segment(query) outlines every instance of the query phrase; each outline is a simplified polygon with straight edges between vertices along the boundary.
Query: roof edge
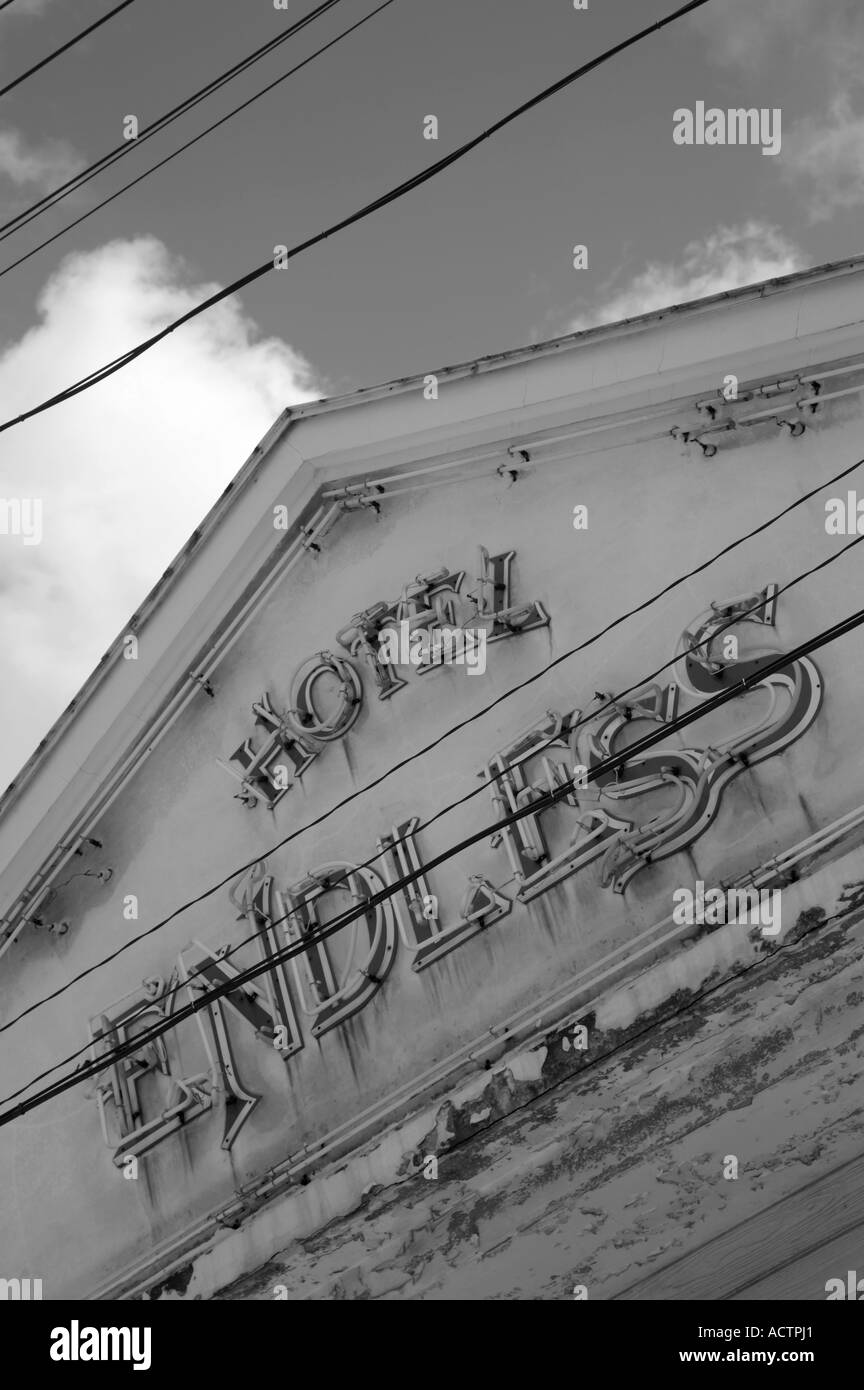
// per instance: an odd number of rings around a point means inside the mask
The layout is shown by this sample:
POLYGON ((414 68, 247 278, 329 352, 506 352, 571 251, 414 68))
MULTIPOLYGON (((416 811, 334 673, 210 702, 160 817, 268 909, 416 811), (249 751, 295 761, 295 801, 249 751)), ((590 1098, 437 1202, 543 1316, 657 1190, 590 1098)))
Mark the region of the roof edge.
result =
POLYGON ((426 372, 303 403, 291 410, 292 419, 297 420, 419 389, 430 374, 441 380, 452 380, 558 353, 574 346, 594 346, 597 342, 654 326, 672 317, 700 313, 726 302, 761 298, 772 292, 780 292, 814 282, 864 270, 864 254, 858 256, 822 264, 748 285, 649 311, 643 314, 590 327, 566 335, 426 372))
MULTIPOLYGON (((0 795, 0 816, 14 803, 79 711, 93 696, 112 667, 122 658, 124 637, 138 628, 164 603, 205 541, 214 533, 236 498, 251 484, 262 462, 283 439, 290 426, 299 420, 417 390, 428 373, 422 373, 284 409, 271 426, 127 622, 66 707, 0 795)), ((648 329, 668 319, 700 313, 727 302, 753 299, 864 270, 863 254, 697 299, 500 353, 492 354, 437 370, 433 374, 439 379, 455 380, 559 353, 581 345, 591 346, 606 339, 648 329)))

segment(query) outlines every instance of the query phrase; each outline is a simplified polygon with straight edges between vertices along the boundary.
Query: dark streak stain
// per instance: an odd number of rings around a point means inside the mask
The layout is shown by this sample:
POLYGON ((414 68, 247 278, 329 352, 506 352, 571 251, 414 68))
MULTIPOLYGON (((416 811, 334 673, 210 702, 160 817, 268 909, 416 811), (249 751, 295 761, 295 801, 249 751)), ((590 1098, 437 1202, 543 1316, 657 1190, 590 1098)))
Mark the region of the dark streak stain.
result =
POLYGON ((165 1280, 151 1287, 148 1291, 147 1296, 152 1302, 171 1293, 175 1293, 182 1297, 185 1293, 192 1278, 194 1267, 191 1263, 180 1268, 165 1280))

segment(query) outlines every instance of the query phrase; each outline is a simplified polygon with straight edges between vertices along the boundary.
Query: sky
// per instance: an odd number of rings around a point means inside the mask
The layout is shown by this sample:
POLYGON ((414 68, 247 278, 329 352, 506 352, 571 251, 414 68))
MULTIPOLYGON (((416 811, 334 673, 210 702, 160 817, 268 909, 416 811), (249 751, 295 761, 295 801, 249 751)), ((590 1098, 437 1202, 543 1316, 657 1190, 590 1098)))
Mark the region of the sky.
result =
MULTIPOLYGON (((645 40, 515 122, 419 190, 315 247, 177 332, 132 366, 77 398, 0 435, 0 499, 42 499, 41 541, 0 533, 0 787, 9 782, 281 410, 300 401, 438 368, 860 253, 864 184, 864 9, 859 0, 712 0, 701 10, 645 40), (673 112, 705 106, 780 108, 782 143, 775 157, 753 147, 676 145, 673 112), (587 246, 587 267, 573 267, 575 245, 587 246)), ((6 274, 4 269, 377 7, 380 0, 345 0, 158 135, 128 149, 116 165, 0 243, 0 420, 7 420, 124 351, 229 282, 419 171, 579 64, 678 7, 671 0, 540 0, 395 0, 360 28, 145 180, 6 274), (429 115, 438 118, 438 140, 423 139, 429 115)), ((315 7, 311 0, 191 0, 137 0, 88 38, 0 99, 0 220, 2 224, 123 141, 124 118, 134 114, 142 128, 315 7)), ((112 8, 114 0, 16 0, 0 12, 0 88, 112 8)))

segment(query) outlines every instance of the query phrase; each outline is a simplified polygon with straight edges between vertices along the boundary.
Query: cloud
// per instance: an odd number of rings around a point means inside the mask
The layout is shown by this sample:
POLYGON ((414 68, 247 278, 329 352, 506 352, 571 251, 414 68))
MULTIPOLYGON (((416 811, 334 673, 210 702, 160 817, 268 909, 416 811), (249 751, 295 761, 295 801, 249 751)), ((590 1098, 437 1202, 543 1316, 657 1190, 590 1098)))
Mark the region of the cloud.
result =
POLYGON ((777 228, 754 220, 737 227, 721 227, 702 240, 689 242, 676 262, 652 262, 597 308, 573 318, 564 332, 570 332, 639 315, 794 272, 807 264, 807 257, 777 228))
POLYGON ((853 70, 855 54, 850 52, 850 45, 860 53, 864 39, 864 23, 856 5, 843 0, 713 0, 689 18, 690 24, 706 39, 708 56, 719 64, 737 66, 752 72, 766 64, 776 67, 778 61, 793 49, 800 54, 805 45, 807 62, 812 65, 824 61, 853 70))
POLYGON ((54 4, 56 0, 17 0, 11 11, 11 17, 40 17, 49 6, 54 4))
POLYGON ((837 208, 857 207, 864 204, 864 115, 855 115, 848 92, 841 92, 833 100, 825 118, 808 117, 796 123, 787 136, 788 161, 781 170, 788 182, 808 182, 810 191, 810 214, 813 221, 827 220, 837 208))
MULTIPOLYGON (((279 338, 257 339, 254 325, 233 299, 192 321, 112 379, 3 435, 1 497, 43 500, 42 542, 26 546, 23 536, 0 533, 0 649, 4 654, 4 680, 0 689, 0 786, 5 786, 66 705, 268 428, 285 406, 323 394, 306 360, 279 338)), ((215 291, 216 285, 194 283, 187 269, 154 237, 118 242, 67 259, 40 295, 38 322, 0 354, 0 397, 3 419, 16 414, 115 357, 215 291)))
POLYGON ((0 177, 11 181, 17 188, 30 187, 39 192, 48 192, 84 167, 84 162, 65 141, 51 140, 39 144, 29 143, 14 129, 0 130, 0 177))
POLYGON ((714 0, 689 19, 707 42, 707 55, 720 64, 737 66, 750 78, 760 69, 793 71, 793 63, 806 64, 807 74, 824 90, 834 94, 827 112, 791 122, 784 120, 783 160, 778 160, 775 168, 788 185, 809 185, 811 220, 827 220, 837 208, 856 207, 864 203, 864 115, 855 115, 855 107, 862 105, 860 88, 864 80, 864 6, 857 0, 714 0))

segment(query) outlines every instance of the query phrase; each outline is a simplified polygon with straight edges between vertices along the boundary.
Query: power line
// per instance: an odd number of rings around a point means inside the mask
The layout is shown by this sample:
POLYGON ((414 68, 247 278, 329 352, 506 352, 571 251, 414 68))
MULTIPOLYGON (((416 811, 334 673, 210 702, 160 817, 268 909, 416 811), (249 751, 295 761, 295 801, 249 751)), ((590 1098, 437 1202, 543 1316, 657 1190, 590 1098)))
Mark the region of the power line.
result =
MULTIPOLYGON (((576 782, 570 780, 529 805, 513 812, 494 824, 474 833, 378 893, 370 895, 361 906, 336 919, 318 932, 271 955, 264 961, 238 973, 234 979, 208 989, 201 999, 183 1007, 168 1019, 98 1058, 0 1117, 0 1126, 94 1075, 170 1030, 222 996, 233 993, 262 974, 269 973, 273 967, 307 951, 311 945, 328 937, 358 919, 406 885, 502 827, 549 809, 576 789, 576 782)), ((864 624, 864 608, 792 650, 779 656, 698 706, 623 750, 603 760, 588 771, 585 780, 592 781, 623 766, 634 757, 743 693, 796 660, 864 624)), ((6 1104, 52 1071, 86 1051, 91 1044, 87 1044, 0 1102, 6 1104)))
MULTIPOLYGON (((253 860, 235 868, 224 878, 112 952, 67 981, 50 994, 41 998, 0 1027, 1 1034, 42 1005, 55 999, 83 979, 109 963, 189 910, 309 830, 316 827, 357 798, 378 786, 389 777, 482 717, 504 701, 539 680, 552 669, 600 640, 616 627, 654 604, 674 589, 684 584, 741 545, 766 530, 819 492, 834 485, 864 464, 863 458, 812 489, 748 533, 727 545, 710 558, 678 578, 634 608, 622 614, 583 642, 563 653, 531 676, 505 691, 488 704, 394 765, 372 781, 357 789, 299 829, 292 832, 253 860)), ((678 657, 674 658, 572 726, 575 729, 597 718, 607 709, 676 664, 678 657)), ((857 538, 824 561, 796 577, 778 591, 778 596, 833 562, 859 542, 857 538)), ((488 782, 446 806, 416 828, 418 832, 487 789, 488 782)), ((370 867, 381 855, 375 855, 358 868, 370 867)))
POLYGON ((66 197, 72 192, 76 192, 94 177, 155 134, 166 128, 176 120, 288 40, 342 0, 323 0, 317 7, 248 55, 140 131, 135 140, 123 142, 32 204, 0 226, 0 240, 4 240, 66 197))
MULTIPOLYGON (((461 1148, 486 1134, 569 1082, 578 1083, 584 1075, 630 1047, 634 1043, 691 1011, 711 996, 734 984, 753 970, 769 964, 779 953, 797 946, 825 926, 825 921, 817 921, 793 938, 777 945, 769 956, 760 956, 728 976, 691 995, 682 1003, 633 1032, 601 1053, 595 1053, 581 1066, 554 1079, 544 1088, 482 1126, 458 1138, 437 1151, 437 1156, 442 1160, 461 1148)), ((389 1185, 389 1190, 395 1190, 418 1179, 418 1173, 409 1173, 400 1179, 394 1179, 389 1185)), ((241 1203, 241 1214, 247 1214, 242 1190, 234 1193, 241 1203)))
MULTIPOLYGON (((339 231, 360 221, 425 183, 521 116, 629 47, 706 4, 709 0, 690 0, 684 6, 621 42, 573 71, 508 113, 482 133, 357 211, 293 247, 280 258, 280 265, 339 231)), ((1 433, 77 395, 124 368, 184 324, 275 269, 273 260, 269 260, 204 301, 148 339, 37 406, 0 425, 1 433)))
MULTIPOLYGON (((770 955, 759 956, 730 975, 691 995, 684 1001, 625 1037, 601 1053, 595 1053, 581 1066, 556 1078, 541 1090, 513 1107, 505 1113, 494 1117, 480 1128, 465 1134, 437 1151, 437 1156, 442 1160, 454 1152, 491 1131, 569 1082, 578 1083, 584 1075, 629 1048, 640 1039, 649 1035, 677 1018, 689 1013, 698 1005, 761 966, 766 967, 781 952, 799 945, 817 931, 822 930, 826 924, 821 920, 810 925, 794 938, 777 945, 770 955)), ((409 1173, 389 1184, 389 1189, 394 1190, 418 1179, 418 1173, 409 1173)), ((235 1196, 243 1202, 243 1192, 236 1192, 235 1196)))
MULTIPOLYGON (((134 0, 121 0, 120 4, 103 16, 13 80, 0 90, 0 97, 4 96, 80 42, 89 35, 134 2, 134 0)), ((11 4, 11 0, 6 1, 11 4)))
POLYGON ((384 0, 378 7, 324 45, 245 101, 151 167, 38 245, 1 270, 0 279, 89 218, 133 187, 170 162, 227 121, 279 85, 396 1, 384 0))
MULTIPOLYGON (((84 1065, 0 1117, 1 1127, 133 1053, 222 997, 232 993, 295 956, 306 953, 308 949, 364 915, 433 868, 504 827, 551 808, 577 788, 575 780, 570 779, 537 800, 474 833, 380 891, 369 896, 359 908, 350 911, 303 939, 269 955, 265 960, 238 973, 234 979, 207 989, 201 998, 182 1007, 168 1019, 84 1065)), ((864 624, 864 608, 859 610, 790 651, 782 653, 686 713, 588 769, 584 781, 593 781, 622 767, 633 758, 752 688, 796 661, 864 624)), ((73 1060, 91 1046, 90 1042, 24 1085, 0 1103, 7 1104, 60 1066, 73 1060)), ((786 585, 786 589, 834 561, 864 538, 858 537, 836 554, 786 585)), ((296 913, 296 909, 270 924, 275 926, 296 913)), ((749 611, 765 606, 762 602, 749 611)), ((646 677, 634 689, 646 683, 646 677)))

